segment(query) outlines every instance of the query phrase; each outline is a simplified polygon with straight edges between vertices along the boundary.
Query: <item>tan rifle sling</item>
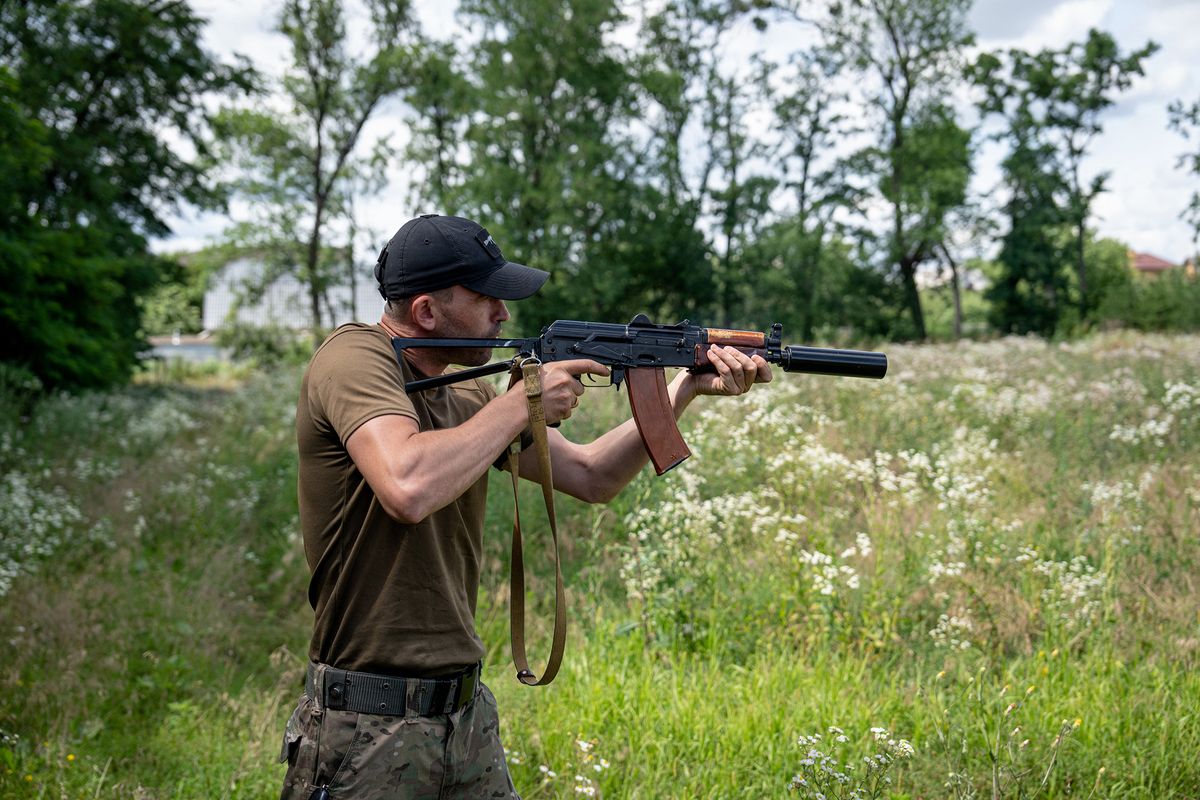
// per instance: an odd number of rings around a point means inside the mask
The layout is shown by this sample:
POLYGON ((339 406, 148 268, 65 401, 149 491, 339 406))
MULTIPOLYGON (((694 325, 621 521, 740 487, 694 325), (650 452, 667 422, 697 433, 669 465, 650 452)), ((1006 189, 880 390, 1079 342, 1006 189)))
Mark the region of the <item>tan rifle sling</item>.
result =
POLYGON ((529 417, 534 447, 537 453, 542 489, 552 537, 555 568, 556 592, 554 629, 550 655, 544 672, 539 679, 529 668, 525 646, 525 580, 518 496, 518 467, 515 454, 515 443, 508 448, 507 467, 512 477, 514 504, 514 522, 512 535, 510 619, 511 647, 518 680, 529 686, 547 685, 554 679, 560 667, 564 651, 567 626, 565 592, 560 559, 554 500, 553 480, 546 422, 542 398, 542 386, 539 360, 528 357, 512 369, 516 380, 518 368, 523 380, 529 407, 529 417))

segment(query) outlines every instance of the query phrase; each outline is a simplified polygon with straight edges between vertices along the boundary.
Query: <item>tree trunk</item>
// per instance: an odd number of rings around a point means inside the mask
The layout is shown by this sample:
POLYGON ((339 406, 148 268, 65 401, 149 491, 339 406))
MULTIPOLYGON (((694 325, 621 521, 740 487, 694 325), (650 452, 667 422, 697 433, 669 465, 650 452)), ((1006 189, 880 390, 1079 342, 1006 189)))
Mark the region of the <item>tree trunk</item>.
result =
POLYGON ((350 320, 356 322, 359 318, 357 304, 357 279, 355 266, 354 247, 356 236, 356 227, 351 216, 349 243, 347 247, 346 259, 350 296, 349 302, 350 320))
POLYGON ((910 256, 901 257, 899 264, 903 280, 906 300, 913 321, 916 338, 923 341, 927 334, 919 292, 915 279, 915 271, 920 261, 910 256))
POLYGON ((1077 274, 1079 283, 1080 299, 1080 321, 1085 320, 1088 314, 1088 291, 1085 255, 1085 240, 1086 232, 1085 221, 1081 219, 1078 224, 1076 240, 1077 274))
POLYGON ((962 337, 962 306, 960 282, 956 263, 944 243, 940 243, 939 248, 951 271, 951 284, 954 309, 953 339, 957 340, 962 337))
POLYGON ((306 259, 307 265, 309 296, 310 301, 313 344, 314 350, 321 344, 322 336, 321 289, 318 274, 323 205, 322 201, 318 199, 312 231, 308 244, 306 259))

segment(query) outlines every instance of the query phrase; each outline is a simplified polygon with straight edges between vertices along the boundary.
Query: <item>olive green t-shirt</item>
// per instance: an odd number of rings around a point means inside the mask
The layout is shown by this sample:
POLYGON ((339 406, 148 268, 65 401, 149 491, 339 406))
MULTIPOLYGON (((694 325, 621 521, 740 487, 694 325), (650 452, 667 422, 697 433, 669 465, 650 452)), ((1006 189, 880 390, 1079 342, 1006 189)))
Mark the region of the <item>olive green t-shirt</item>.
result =
POLYGON ((379 416, 397 414, 416 421, 421 431, 450 428, 464 423, 496 395, 491 385, 473 380, 407 396, 403 382, 419 377, 406 362, 399 364, 387 333, 378 325, 350 324, 337 328, 315 353, 302 381, 296 419, 299 460, 299 509, 305 552, 312 575, 308 595, 316 615, 309 657, 340 668, 400 675, 429 676, 457 671, 480 660, 485 650, 473 626, 482 554, 482 533, 487 484, 486 473, 455 501, 414 525, 402 524, 389 517, 347 453, 345 442, 364 423, 379 416))

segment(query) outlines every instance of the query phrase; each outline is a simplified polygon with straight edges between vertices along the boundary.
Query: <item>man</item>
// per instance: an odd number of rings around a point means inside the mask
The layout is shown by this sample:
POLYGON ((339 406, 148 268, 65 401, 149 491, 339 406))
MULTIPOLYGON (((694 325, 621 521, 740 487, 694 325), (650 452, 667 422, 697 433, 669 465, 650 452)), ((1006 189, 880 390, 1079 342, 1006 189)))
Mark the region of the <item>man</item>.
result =
MULTIPOLYGON (((387 305, 379 325, 349 324, 336 329, 315 353, 302 382, 296 420, 299 455, 299 504, 306 556, 312 573, 309 594, 315 616, 306 691, 288 723, 281 760, 289 762, 282 798, 516 798, 504 757, 494 697, 478 680, 484 648, 474 629, 488 470, 528 426, 528 405, 521 385, 499 394, 485 381, 467 381, 408 396, 404 382, 441 373, 451 364, 474 366, 488 362, 490 349, 412 349, 398 362, 390 341, 394 337, 496 337, 509 315, 505 302, 532 296, 549 277, 545 272, 506 261, 491 236, 476 223, 459 217, 424 215, 403 225, 380 255, 375 274, 387 305)), ((589 502, 607 502, 635 477, 648 458, 632 419, 587 445, 575 444, 553 428, 549 432, 555 489, 589 502)), ((668 390, 677 417, 697 394, 737 395, 772 376, 763 358, 714 347, 709 353, 716 375, 679 374, 668 390)), ((569 418, 585 389, 577 376, 608 373, 605 367, 589 359, 542 366, 544 411, 548 424, 569 418)), ((539 478, 535 453, 519 459, 521 477, 539 478)))

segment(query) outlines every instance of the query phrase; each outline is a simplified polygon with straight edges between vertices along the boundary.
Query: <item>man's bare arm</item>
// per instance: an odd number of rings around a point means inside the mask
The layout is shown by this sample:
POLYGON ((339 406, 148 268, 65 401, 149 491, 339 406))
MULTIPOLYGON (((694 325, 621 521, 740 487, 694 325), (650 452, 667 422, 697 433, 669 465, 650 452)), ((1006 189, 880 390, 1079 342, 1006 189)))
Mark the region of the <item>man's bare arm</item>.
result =
MULTIPOLYGON (((635 423, 631 418, 588 444, 572 443, 556 430, 550 430, 550 442, 555 489, 587 502, 608 502, 628 485, 649 460, 635 423)), ((750 357, 733 348, 714 348, 710 348, 710 359, 718 371, 712 375, 697 375, 682 371, 669 385, 668 392, 675 418, 679 418, 694 398, 700 394, 730 396, 743 394, 756 383, 769 382, 772 378, 770 366, 759 356, 750 357)), ((535 453, 522 453, 520 468, 522 477, 538 481, 540 473, 535 453)))
MULTIPOLYGON (((346 441, 346 450, 389 515, 398 521, 412 525, 460 497, 490 466, 528 424, 528 410, 522 386, 517 386, 491 401, 465 423, 454 428, 421 432, 413 419, 398 415, 384 415, 365 422, 346 441)), ((558 363, 543 373, 543 401, 548 421, 553 422, 569 417, 583 390, 576 376, 585 373, 607 374, 602 366, 588 359, 558 363)))
POLYGON ((414 524, 459 498, 490 466, 487 453, 493 460, 526 425, 528 419, 523 397, 511 392, 494 399, 464 424, 450 429, 422 432, 411 418, 398 415, 385 415, 370 420, 358 428, 346 442, 347 451, 390 517, 402 523, 414 524))

